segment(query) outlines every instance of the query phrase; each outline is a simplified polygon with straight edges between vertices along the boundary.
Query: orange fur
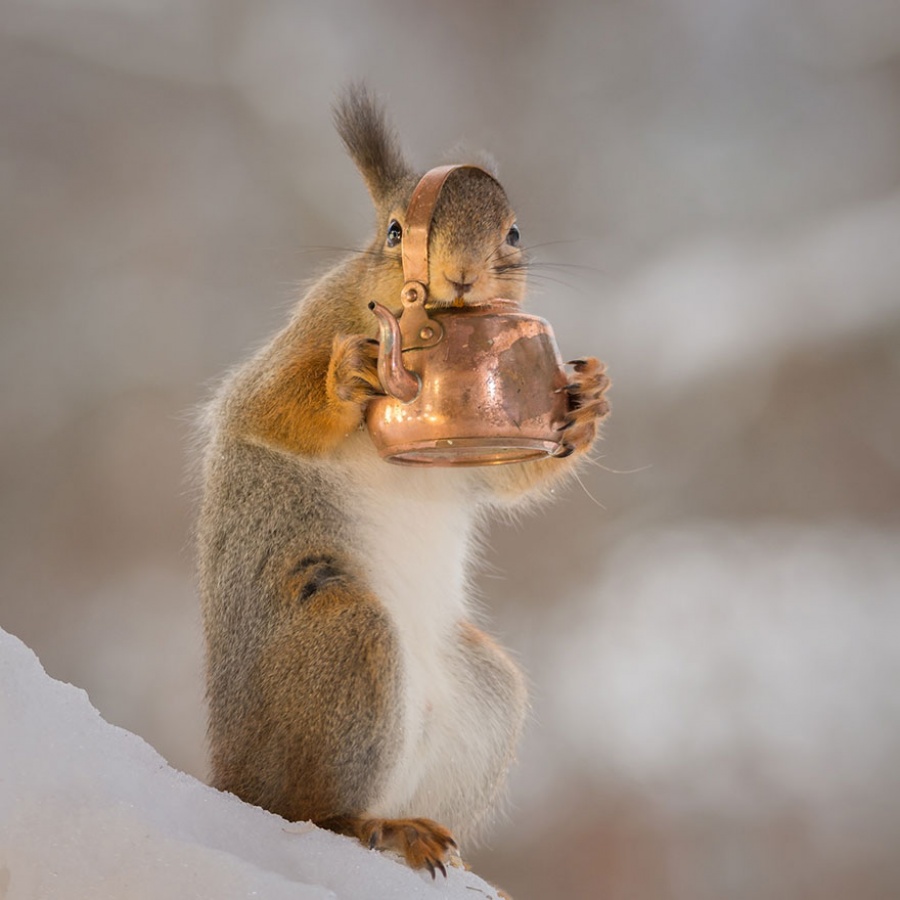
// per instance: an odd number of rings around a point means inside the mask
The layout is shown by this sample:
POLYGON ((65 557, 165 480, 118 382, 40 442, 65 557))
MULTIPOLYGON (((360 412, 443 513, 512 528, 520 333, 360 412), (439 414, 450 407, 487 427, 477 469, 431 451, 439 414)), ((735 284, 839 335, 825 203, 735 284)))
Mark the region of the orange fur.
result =
POLYGON ((428 868, 433 878, 437 869, 446 875, 445 863, 449 863, 452 852, 457 846, 452 834, 437 822, 426 818, 399 819, 339 817, 322 824, 326 827, 336 832, 354 836, 372 849, 391 850, 403 856, 412 868, 428 868))

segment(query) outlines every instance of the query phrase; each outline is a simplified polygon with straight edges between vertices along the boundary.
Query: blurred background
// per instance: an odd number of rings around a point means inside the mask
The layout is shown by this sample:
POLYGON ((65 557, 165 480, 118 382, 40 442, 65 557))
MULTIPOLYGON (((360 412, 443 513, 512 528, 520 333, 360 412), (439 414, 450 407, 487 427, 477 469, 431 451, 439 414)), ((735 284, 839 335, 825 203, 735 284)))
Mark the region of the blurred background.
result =
POLYGON ((489 530, 489 567, 478 581, 493 629, 524 663, 533 684, 534 714, 511 785, 507 814, 471 861, 517 899, 889 898, 900 896, 900 115, 900 4, 882 0, 601 0, 427 5, 404 0, 319 4, 271 0, 5 0, 0 11, 0 625, 33 646, 51 675, 84 687, 106 718, 144 736, 178 768, 205 775, 201 640, 190 536, 194 499, 186 474, 193 414, 218 377, 282 324, 301 284, 368 239, 370 203, 330 124, 330 102, 347 79, 363 77, 386 99, 412 158, 422 169, 459 158, 459 147, 492 151, 536 262, 530 308, 552 321, 565 357, 595 353, 610 364, 613 410, 598 463, 543 514, 489 530))

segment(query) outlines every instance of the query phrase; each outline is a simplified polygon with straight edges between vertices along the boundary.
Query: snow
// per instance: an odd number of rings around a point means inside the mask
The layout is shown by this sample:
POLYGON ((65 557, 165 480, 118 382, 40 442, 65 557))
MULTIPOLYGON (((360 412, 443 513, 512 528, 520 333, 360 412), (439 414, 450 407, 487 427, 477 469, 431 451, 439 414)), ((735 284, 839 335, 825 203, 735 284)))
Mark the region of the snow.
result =
POLYGON ((268 900, 337 900, 395 898, 497 898, 497 892, 471 873, 451 868, 446 880, 415 871, 381 853, 363 848, 359 843, 304 824, 291 823, 213 789, 171 767, 142 739, 103 720, 82 690, 49 678, 34 653, 15 637, 0 629, 0 900, 139 900, 264 897, 268 900))

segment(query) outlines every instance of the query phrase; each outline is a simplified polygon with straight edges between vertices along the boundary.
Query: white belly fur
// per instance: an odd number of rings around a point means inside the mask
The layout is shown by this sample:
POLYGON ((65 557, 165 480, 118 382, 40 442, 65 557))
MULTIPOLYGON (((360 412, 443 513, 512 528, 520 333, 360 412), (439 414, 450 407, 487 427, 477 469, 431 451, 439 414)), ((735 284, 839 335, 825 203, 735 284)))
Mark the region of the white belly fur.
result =
MULTIPOLYGON (((414 814, 411 805, 415 795, 431 797, 432 816, 455 800, 441 795, 454 789, 450 778, 442 789, 443 757, 454 752, 446 740, 466 741, 472 729, 470 695, 473 686, 459 666, 457 623, 469 617, 466 581, 476 521, 466 470, 400 467, 379 460, 367 438, 361 435, 343 474, 354 498, 363 558, 368 566, 369 584, 395 623, 404 665, 404 725, 401 754, 382 794, 367 812, 371 815, 394 817, 414 814)), ((477 779, 481 774, 473 770, 471 777, 477 779)))

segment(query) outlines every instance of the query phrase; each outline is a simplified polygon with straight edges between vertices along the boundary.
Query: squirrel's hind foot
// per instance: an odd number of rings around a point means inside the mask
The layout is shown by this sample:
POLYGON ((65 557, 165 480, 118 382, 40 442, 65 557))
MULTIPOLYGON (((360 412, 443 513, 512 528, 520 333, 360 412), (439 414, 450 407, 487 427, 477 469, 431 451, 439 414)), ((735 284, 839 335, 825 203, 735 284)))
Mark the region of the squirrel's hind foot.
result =
POLYGON ((446 864, 458 865, 457 844, 449 830, 433 820, 425 818, 402 819, 339 817, 334 819, 316 823, 322 827, 340 833, 354 836, 371 849, 389 850, 400 854, 411 868, 426 868, 435 877, 437 870, 447 877, 446 864))

